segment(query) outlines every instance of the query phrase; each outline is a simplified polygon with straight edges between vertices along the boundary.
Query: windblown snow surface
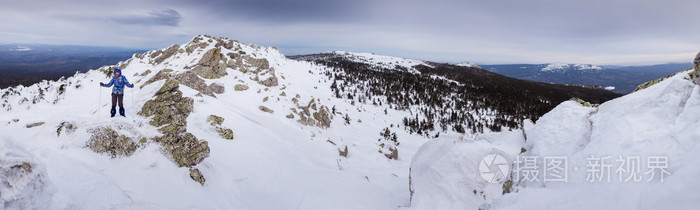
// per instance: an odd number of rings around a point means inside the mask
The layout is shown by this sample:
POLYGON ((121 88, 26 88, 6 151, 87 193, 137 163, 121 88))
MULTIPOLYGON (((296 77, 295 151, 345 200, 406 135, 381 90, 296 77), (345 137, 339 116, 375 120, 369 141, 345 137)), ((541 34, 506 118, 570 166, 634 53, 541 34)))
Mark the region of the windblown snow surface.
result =
POLYGON ((628 209, 697 209, 700 183, 694 181, 700 174, 700 89, 688 79, 688 71, 684 71, 649 88, 606 102, 597 107, 586 107, 574 101, 565 101, 534 123, 526 123, 520 134, 510 133, 489 133, 465 140, 443 139, 429 142, 422 146, 414 158, 411 169, 412 208, 419 209, 628 209), (478 169, 482 157, 490 154, 496 154, 506 157, 511 165, 513 188, 511 193, 503 194, 503 182, 492 184, 482 178, 478 169), (567 180, 550 179, 545 182, 546 158, 555 159, 566 158, 567 180), (537 171, 527 167, 525 159, 536 159, 537 171))
MULTIPOLYGON (((240 69, 226 69, 227 75, 217 79, 203 79, 207 85, 215 83, 225 86, 225 93, 198 97, 198 91, 181 84, 179 89, 194 101, 193 111, 187 119, 187 131, 208 142, 210 155, 196 166, 207 180, 203 185, 191 180, 188 167, 178 167, 163 150, 161 145, 150 140, 131 155, 114 158, 94 152, 86 146, 90 136, 89 129, 109 127, 135 139, 161 136, 160 132, 148 123, 150 119, 136 114, 163 84, 162 80, 140 87, 161 69, 172 69, 173 74, 189 71, 208 50, 218 47, 206 36, 198 36, 206 46, 191 53, 179 52, 159 63, 150 62, 152 51, 119 64, 124 74, 137 88, 125 88, 126 117, 109 118, 109 89, 99 87, 99 82, 109 82, 105 74, 95 69, 65 79, 0 90, 3 106, 0 110, 0 208, 11 209, 365 209, 562 209, 619 208, 628 209, 689 208, 697 204, 699 184, 690 179, 700 174, 698 139, 700 95, 697 88, 679 74, 651 87, 593 108, 571 101, 563 103, 535 123, 529 123, 521 130, 473 135, 447 132, 434 139, 409 134, 397 125, 409 112, 395 110, 369 104, 351 104, 348 99, 334 98, 323 66, 288 59, 276 49, 236 43, 237 53, 267 59, 279 79, 279 85, 266 88, 240 69), (579 163, 580 172, 570 172, 567 183, 515 182, 513 192, 503 195, 503 183, 488 183, 481 177, 477 166, 487 154, 499 154, 512 161, 519 156, 567 156, 570 168, 579 163), (670 176, 637 183, 586 183, 585 162, 590 155, 604 156, 635 155, 645 158, 650 155, 668 156, 670 176), (311 100, 351 116, 350 125, 339 115, 332 118, 330 127, 305 126, 286 117, 295 106, 294 98, 302 105, 311 100), (380 150, 379 134, 385 127, 398 134, 398 160, 388 159, 380 150), (223 127, 232 128, 235 137, 232 141, 221 138, 206 119, 212 114, 224 117, 223 127), (78 129, 57 133, 60 122, 71 122, 78 129), (234 91, 237 84, 250 86, 246 91, 234 91), (338 154, 346 145, 348 149, 347 158, 338 154), (271 113, 261 111, 259 105, 275 111, 271 113), (33 127, 27 125, 45 122, 33 127)), ((417 65, 423 62, 370 54, 337 52, 378 65, 417 65)), ((225 55, 235 51, 222 48, 221 53, 225 55)))

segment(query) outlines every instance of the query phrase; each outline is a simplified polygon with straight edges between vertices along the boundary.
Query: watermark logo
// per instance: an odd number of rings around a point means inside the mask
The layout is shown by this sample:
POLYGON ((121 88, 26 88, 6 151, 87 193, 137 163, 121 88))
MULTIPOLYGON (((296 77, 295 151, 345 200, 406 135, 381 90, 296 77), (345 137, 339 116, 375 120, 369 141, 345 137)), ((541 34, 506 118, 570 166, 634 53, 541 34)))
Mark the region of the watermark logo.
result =
POLYGON ((510 171, 510 168, 507 160, 502 156, 498 154, 490 154, 483 157, 479 165, 479 171, 482 178, 488 182, 493 183, 499 183, 505 180, 510 171))

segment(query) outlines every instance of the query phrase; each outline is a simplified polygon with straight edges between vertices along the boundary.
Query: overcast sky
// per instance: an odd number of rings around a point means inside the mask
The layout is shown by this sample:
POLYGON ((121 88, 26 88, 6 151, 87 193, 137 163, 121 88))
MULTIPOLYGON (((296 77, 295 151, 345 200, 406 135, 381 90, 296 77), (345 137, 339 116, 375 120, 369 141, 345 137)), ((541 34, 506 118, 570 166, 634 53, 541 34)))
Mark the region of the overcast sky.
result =
POLYGON ((458 1, 438 0, 288 0, 233 0, 229 1, 139 0, 98 1, 86 0, 38 1, 34 0, 3 0, 0 10, 0 43, 69 44, 154 49, 164 48, 172 44, 182 44, 199 34, 228 37, 247 43, 278 47, 284 54, 291 55, 340 50, 366 52, 441 62, 469 61, 483 64, 504 63, 547 63, 552 62, 635 65, 675 62, 690 62, 700 50, 700 1, 696 0, 462 0, 458 1))

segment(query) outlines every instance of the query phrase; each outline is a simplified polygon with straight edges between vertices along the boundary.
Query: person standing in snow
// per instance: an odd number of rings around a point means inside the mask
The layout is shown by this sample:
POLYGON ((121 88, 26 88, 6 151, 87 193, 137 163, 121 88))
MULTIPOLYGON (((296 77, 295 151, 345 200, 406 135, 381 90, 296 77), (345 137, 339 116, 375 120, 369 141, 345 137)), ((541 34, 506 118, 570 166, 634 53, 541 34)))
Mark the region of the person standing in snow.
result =
POLYGON ((123 107, 124 86, 132 88, 135 86, 133 84, 129 83, 125 76, 121 75, 121 69, 117 67, 114 71, 114 76, 108 84, 103 84, 105 83, 100 82, 100 86, 105 87, 109 87, 114 85, 111 96, 112 96, 112 105, 110 113, 111 113, 111 117, 115 117, 116 111, 115 106, 118 101, 120 115, 125 117, 125 111, 123 107))

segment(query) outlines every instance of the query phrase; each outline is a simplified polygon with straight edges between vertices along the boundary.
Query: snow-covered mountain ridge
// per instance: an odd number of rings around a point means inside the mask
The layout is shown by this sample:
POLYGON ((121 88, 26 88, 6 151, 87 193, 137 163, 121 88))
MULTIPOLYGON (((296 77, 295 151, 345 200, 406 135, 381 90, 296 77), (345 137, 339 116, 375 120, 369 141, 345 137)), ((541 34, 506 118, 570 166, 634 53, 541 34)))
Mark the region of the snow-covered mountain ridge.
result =
MULTIPOLYGON (((534 83, 510 79, 478 69, 364 53, 334 52, 333 56, 314 59, 289 59, 274 48, 241 43, 232 39, 198 36, 187 43, 135 55, 129 60, 55 81, 46 81, 29 86, 18 86, 0 90, 0 206, 7 209, 124 208, 300 209, 393 209, 420 205, 411 201, 412 190, 418 198, 421 192, 410 188, 409 172, 414 155, 424 143, 460 139, 482 139, 495 131, 504 131, 504 135, 519 135, 523 119, 538 118, 561 100, 571 98, 570 92, 586 97, 604 95, 602 90, 534 83), (109 90, 98 86, 99 82, 107 82, 117 66, 137 88, 125 88, 126 117, 109 118, 109 90)), ((605 101, 617 95, 609 95, 592 99, 605 101)), ((513 151, 521 148, 508 144, 513 151)))
POLYGON ((565 72, 571 70, 576 70, 580 71, 589 70, 597 71, 604 70, 604 68, 599 66, 588 64, 576 64, 556 63, 551 63, 541 68, 541 71, 548 72, 548 71, 555 72, 565 72))

